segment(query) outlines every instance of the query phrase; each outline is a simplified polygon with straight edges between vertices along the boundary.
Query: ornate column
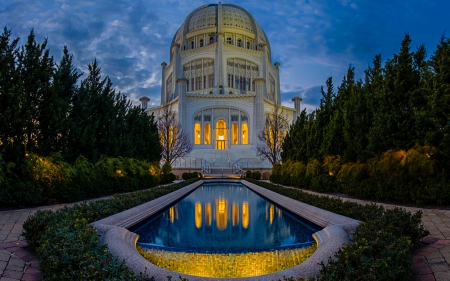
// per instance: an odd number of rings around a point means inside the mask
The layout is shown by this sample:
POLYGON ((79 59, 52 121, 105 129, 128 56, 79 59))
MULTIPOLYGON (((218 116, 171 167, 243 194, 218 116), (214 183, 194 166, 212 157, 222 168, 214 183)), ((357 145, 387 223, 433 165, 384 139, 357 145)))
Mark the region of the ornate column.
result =
POLYGON ((181 77, 176 80, 178 95, 178 118, 180 123, 183 130, 186 130, 186 125, 187 121, 186 116, 186 102, 187 104, 186 97, 186 88, 188 80, 184 77, 181 77))
MULTIPOLYGON (((268 67, 269 69, 269 63, 268 44, 264 43, 261 44, 262 52, 262 66, 260 70, 260 77, 266 80, 267 81, 269 81, 269 72, 268 67)), ((267 88, 266 84, 264 84, 263 91, 263 96, 266 97, 267 97, 267 88)))
POLYGON ((141 105, 142 109, 147 109, 147 105, 149 100, 150 102, 150 98, 146 97, 142 97, 138 100, 141 101, 142 105, 142 107, 141 105))
POLYGON ((161 94, 161 105, 163 105, 167 103, 166 90, 166 84, 165 69, 167 65, 166 61, 161 63, 162 69, 162 77, 161 94))
MULTIPOLYGON (((172 45, 173 58, 172 61, 173 66, 172 71, 173 79, 178 79, 176 78, 184 77, 181 67, 181 61, 179 53, 180 44, 176 43, 172 45)), ((175 86, 174 93, 174 97, 176 97, 180 95, 180 92, 178 91, 178 87, 175 86)))
POLYGON ((300 104, 302 100, 302 98, 298 97, 294 97, 292 100, 294 103, 295 112, 293 118, 293 123, 295 123, 297 119, 301 112, 300 108, 300 104))
POLYGON ((278 71, 277 72, 276 82, 275 97, 275 102, 276 104, 280 104, 281 103, 280 86, 280 70, 279 68, 280 64, 279 62, 275 62, 275 66, 278 71))
POLYGON ((265 124, 264 107, 264 92, 265 84, 266 80, 263 78, 255 78, 254 80, 255 84, 256 92, 254 107, 254 114, 253 119, 256 121, 252 122, 255 126, 255 130, 250 130, 256 133, 255 140, 260 132, 264 129, 265 124))

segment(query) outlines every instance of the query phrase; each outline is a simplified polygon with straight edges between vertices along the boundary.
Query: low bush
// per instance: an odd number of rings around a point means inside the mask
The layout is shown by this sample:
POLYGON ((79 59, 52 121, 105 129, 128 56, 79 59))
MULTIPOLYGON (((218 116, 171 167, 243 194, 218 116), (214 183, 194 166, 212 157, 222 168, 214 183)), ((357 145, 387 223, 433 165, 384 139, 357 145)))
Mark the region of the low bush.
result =
POLYGON ((412 203, 420 205, 430 204, 447 205, 450 200, 450 182, 445 171, 438 171, 433 157, 434 149, 427 146, 416 146, 408 150, 389 150, 380 155, 369 159, 364 163, 343 163, 339 155, 324 157, 323 161, 312 159, 306 164, 289 160, 281 164, 274 164, 270 180, 275 183, 303 188, 321 192, 340 192, 363 199, 373 199, 383 201, 392 201, 406 203, 412 203))
POLYGON ((410 280, 413 273, 411 269, 411 249, 419 245, 420 239, 429 234, 421 223, 421 212, 412 214, 403 209, 397 208, 388 210, 376 205, 363 205, 351 202, 345 202, 339 199, 313 195, 301 191, 297 189, 287 188, 269 183, 250 180, 249 181, 268 189, 299 201, 336 213, 362 221, 356 229, 350 244, 338 251, 333 259, 329 260, 327 265, 322 265, 320 280, 410 280))
POLYGON ((195 182, 197 178, 180 183, 126 194, 115 195, 110 199, 100 200, 86 204, 80 204, 55 211, 39 211, 28 218, 23 227, 23 233, 30 247, 35 250, 38 256, 41 270, 43 274, 44 280, 151 280, 145 276, 135 276, 121 261, 117 261, 109 252, 105 246, 100 244, 96 235, 95 230, 90 223, 152 200, 195 182))
POLYGON ((153 168, 158 165, 141 160, 120 157, 114 158, 103 157, 96 163, 92 163, 80 155, 72 166, 63 161, 60 154, 54 154, 48 157, 41 157, 30 153, 20 165, 0 162, 0 179, 2 187, 0 191, 0 206, 22 206, 76 201, 85 198, 90 198, 101 195, 110 194, 115 192, 132 191, 149 188, 157 185, 157 175, 153 168))
POLYGON ((182 179, 185 180, 196 178, 202 178, 202 174, 198 172, 195 171, 191 173, 187 172, 184 172, 182 175, 182 179))
POLYGON ((270 173, 266 171, 266 173, 265 171, 262 175, 263 180, 269 180, 270 178, 270 173))

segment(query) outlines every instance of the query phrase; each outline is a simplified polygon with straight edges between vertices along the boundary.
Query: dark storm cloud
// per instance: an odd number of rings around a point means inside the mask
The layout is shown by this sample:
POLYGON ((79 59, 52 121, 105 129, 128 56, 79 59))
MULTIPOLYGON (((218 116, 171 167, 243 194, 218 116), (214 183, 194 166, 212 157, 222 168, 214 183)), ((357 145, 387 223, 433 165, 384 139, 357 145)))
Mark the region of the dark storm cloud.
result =
MULTIPOLYGON (((232 0, 225 2, 241 6, 251 13, 268 36, 272 52, 272 62, 281 61, 281 73, 282 99, 286 105, 293 106, 289 100, 294 96, 302 96, 302 104, 311 110, 318 105, 320 98, 320 87, 328 77, 333 76, 335 85, 339 85, 349 66, 355 66, 356 78, 360 78, 376 54, 381 53, 385 61, 399 50, 404 34, 409 33, 413 39, 412 50, 423 42, 431 55, 443 32, 450 29, 450 22, 447 15, 450 5, 446 0, 429 1, 425 0, 381 0, 377 1, 347 0, 326 1, 322 0, 252 0, 236 1, 232 0)), ((145 1, 123 0, 71 1, 67 0, 15 1, 0 0, 0 27, 6 26, 13 30, 13 37, 21 37, 20 45, 24 43, 30 30, 34 28, 37 41, 42 42, 46 37, 52 54, 58 63, 64 45, 68 46, 69 51, 74 57, 74 62, 81 72, 87 73, 87 64, 96 59, 102 69, 102 74, 110 77, 115 87, 137 104, 139 97, 146 95, 151 98, 150 104, 159 104, 160 95, 161 61, 169 62, 169 51, 172 38, 188 14, 196 8, 210 2, 202 0, 153 0, 145 1)))

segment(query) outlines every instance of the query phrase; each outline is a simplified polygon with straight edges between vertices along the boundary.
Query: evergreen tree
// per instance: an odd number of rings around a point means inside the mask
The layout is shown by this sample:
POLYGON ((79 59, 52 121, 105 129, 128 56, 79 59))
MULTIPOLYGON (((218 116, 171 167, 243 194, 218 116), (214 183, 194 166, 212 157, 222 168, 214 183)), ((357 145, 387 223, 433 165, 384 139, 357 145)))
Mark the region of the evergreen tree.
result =
POLYGON ((16 162, 23 158, 25 154, 25 149, 23 145, 23 134, 22 117, 20 113, 21 99, 21 82, 19 70, 17 67, 17 58, 19 50, 17 46, 19 38, 15 39, 11 41, 11 31, 5 27, 3 32, 0 36, 0 153, 3 154, 3 160, 7 162, 16 162))

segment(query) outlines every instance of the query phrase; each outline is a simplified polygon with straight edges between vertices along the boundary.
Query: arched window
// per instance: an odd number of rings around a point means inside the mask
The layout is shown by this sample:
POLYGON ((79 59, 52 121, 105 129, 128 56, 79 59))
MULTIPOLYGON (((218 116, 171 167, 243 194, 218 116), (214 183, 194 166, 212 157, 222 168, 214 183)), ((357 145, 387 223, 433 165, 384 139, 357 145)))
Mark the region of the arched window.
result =
POLYGON ((204 42, 203 39, 200 39, 199 42, 200 47, 203 47, 204 46, 204 42))
POLYGON ((209 123, 205 123, 204 126, 204 144, 206 145, 210 145, 211 143, 210 139, 211 137, 211 132, 210 125, 209 123))
POLYGON ((242 138, 241 143, 244 144, 248 144, 248 127, 246 123, 242 123, 241 125, 242 129, 242 138))
POLYGON ((231 91, 229 91, 230 96, 232 94, 234 93, 231 91))
POLYGON ((191 41, 191 49, 194 49, 194 41, 191 41))
POLYGON ((238 143, 238 124, 234 123, 232 125, 232 143, 233 145, 237 145, 238 143))
POLYGON ((227 132, 226 121, 222 119, 219 119, 216 123, 216 149, 227 149, 227 132))
POLYGON ((231 44, 231 37, 227 37, 227 42, 226 40, 227 44, 231 44))
POLYGON ((199 123, 195 123, 194 130, 194 143, 197 145, 201 144, 201 127, 199 123))
POLYGON ((213 44, 214 42, 214 37, 211 36, 209 39, 210 39, 210 44, 213 44))
POLYGON ((247 49, 250 49, 250 41, 247 41, 247 49))
POLYGON ((242 40, 240 39, 237 40, 237 45, 238 47, 242 47, 242 40))

